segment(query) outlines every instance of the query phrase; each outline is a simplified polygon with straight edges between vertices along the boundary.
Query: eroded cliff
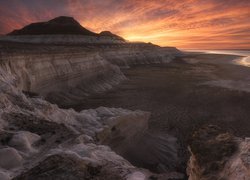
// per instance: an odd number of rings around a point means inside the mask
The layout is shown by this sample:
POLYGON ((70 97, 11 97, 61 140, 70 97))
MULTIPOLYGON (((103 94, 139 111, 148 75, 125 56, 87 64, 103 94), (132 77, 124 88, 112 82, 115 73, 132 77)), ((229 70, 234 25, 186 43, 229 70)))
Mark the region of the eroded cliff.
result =
MULTIPOLYGON (((115 143, 115 139, 124 139, 124 142, 118 141, 121 147, 141 136, 147 128, 147 121, 149 117, 149 113, 140 111, 131 111, 122 109, 108 108, 101 107, 97 109, 84 110, 78 113, 73 110, 63 110, 39 98, 27 98, 16 85, 15 76, 1 67, 0 70, 1 88, 0 137, 1 141, 0 156, 1 160, 0 167, 0 175, 1 179, 34 179, 38 178, 45 179, 80 179, 78 178, 105 179, 146 179, 153 175, 149 171, 137 168, 132 165, 126 160, 114 152, 107 146, 101 145, 102 143, 109 142, 115 143)), ((182 175, 178 174, 163 175, 165 177, 182 177, 182 175)))
MULTIPOLYGON (((102 107, 95 109, 84 110, 78 113, 71 109, 65 110, 42 99, 45 98, 60 105, 65 105, 83 100, 86 96, 107 90, 118 84, 126 78, 120 69, 138 64, 153 63, 168 63, 181 53, 173 48, 162 48, 151 44, 139 43, 102 44, 95 43, 82 45, 63 44, 59 45, 1 42, 1 57, 0 76, 1 84, 0 91, 1 95, 0 130, 1 147, 0 152, 1 163, 0 164, 0 179, 32 179, 36 178, 47 179, 67 178, 76 179, 82 178, 101 179, 146 179, 151 176, 162 178, 179 178, 184 176, 178 173, 166 173, 162 175, 154 175, 147 170, 136 168, 123 158, 110 149, 107 145, 111 146, 113 150, 122 154, 127 144, 133 146, 146 133, 150 113, 146 112, 102 107), (53 167, 56 163, 57 168, 53 167)), ((170 145, 171 152, 175 158, 177 152, 172 152, 170 145)), ((170 163, 171 158, 166 157, 170 163)))
POLYGON ((181 54, 177 49, 171 48, 161 48, 157 46, 149 44, 136 44, 131 43, 123 44, 110 44, 103 45, 91 44, 83 46, 61 45, 45 45, 23 44, 1 43, 1 64, 4 69, 16 76, 16 84, 21 90, 38 94, 44 97, 50 101, 64 106, 82 101, 86 96, 104 91, 110 89, 125 79, 125 77, 119 68, 124 67, 128 67, 135 64, 156 63, 165 63, 169 62, 177 56, 181 54))

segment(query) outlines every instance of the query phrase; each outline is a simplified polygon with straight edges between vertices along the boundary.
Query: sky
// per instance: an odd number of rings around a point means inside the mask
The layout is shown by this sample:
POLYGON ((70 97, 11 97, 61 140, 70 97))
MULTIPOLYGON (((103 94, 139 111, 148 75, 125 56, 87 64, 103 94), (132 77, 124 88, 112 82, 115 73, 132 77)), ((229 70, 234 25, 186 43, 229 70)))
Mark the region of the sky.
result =
POLYGON ((107 30, 117 34, 131 41, 138 41, 151 42, 163 46, 174 46, 179 48, 196 49, 250 49, 250 0, 0 0, 0 34, 5 34, 15 29, 18 29, 33 22, 46 21, 59 16, 70 16, 75 18, 84 27, 96 32, 107 30))

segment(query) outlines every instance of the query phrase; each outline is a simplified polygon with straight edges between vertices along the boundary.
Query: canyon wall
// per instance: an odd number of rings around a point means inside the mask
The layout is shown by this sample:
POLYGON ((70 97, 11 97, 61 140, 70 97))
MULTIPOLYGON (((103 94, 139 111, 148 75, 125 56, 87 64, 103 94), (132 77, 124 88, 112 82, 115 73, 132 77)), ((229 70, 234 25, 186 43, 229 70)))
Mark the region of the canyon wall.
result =
POLYGON ((43 44, 61 44, 59 45, 66 44, 78 45, 83 44, 94 44, 92 43, 99 44, 108 44, 115 43, 113 44, 121 43, 125 43, 125 41, 121 39, 113 37, 107 36, 98 36, 78 35, 66 35, 60 34, 62 35, 20 35, 2 36, 0 39, 0 41, 16 42, 23 43, 43 44))
POLYGON ((149 117, 149 113, 140 111, 132 111, 121 109, 107 108, 101 107, 97 109, 89 109, 78 113, 73 110, 63 110, 39 98, 27 98, 15 85, 15 79, 13 75, 0 67, 0 150, 0 180, 19 179, 35 179, 39 178, 48 179, 56 179, 62 177, 59 179, 75 179, 88 178, 93 179, 104 176, 113 179, 127 179, 131 177, 142 176, 146 178, 148 173, 132 166, 130 163, 112 151, 109 147, 101 145, 100 141, 110 136, 113 131, 112 137, 115 138, 114 132, 118 131, 121 137, 138 136, 147 128, 147 121, 149 117), (134 126, 134 119, 139 121, 140 126, 134 126), (131 132, 119 131, 123 128, 131 129, 131 132), (54 164, 58 164, 58 169, 54 168, 54 164), (33 168, 38 169, 32 174, 33 168), (49 170, 52 174, 48 173, 42 173, 49 170), (97 174, 92 172, 92 170, 97 170, 97 174), (119 124, 123 124, 122 128, 119 124))
MULTIPOLYGON (((103 107, 76 112, 71 109, 62 109, 42 99, 56 94, 58 102, 69 103, 86 95, 111 88, 126 78, 121 71, 121 67, 147 63, 168 62, 175 57, 175 53, 170 53, 151 44, 145 45, 139 44, 93 45, 80 46, 20 44, 21 43, 1 42, 0 89, 0 179, 4 180, 15 179, 55 179, 59 178, 72 179, 79 179, 83 178, 98 179, 105 177, 107 179, 147 179, 151 176, 158 177, 147 170, 137 168, 103 144, 113 145, 113 147, 121 150, 128 142, 132 142, 141 137, 147 129, 150 113, 141 111, 132 111, 119 108, 107 108, 103 107), (116 51, 120 56, 112 57, 116 51), (156 54, 162 51, 162 55, 156 54), (121 59, 125 63, 120 63, 121 59), (53 168, 56 163, 57 168, 53 168)), ((182 177, 182 174, 175 173, 173 174, 165 174, 164 177, 182 177)))
POLYGON ((159 63, 168 63, 177 56, 181 54, 176 48, 162 48, 151 44, 139 43, 103 44, 105 45, 95 44, 87 44, 79 46, 67 45, 46 45, 28 44, 14 45, 11 43, 5 43, 1 48, 1 63, 4 68, 11 73, 16 76, 17 87, 24 91, 38 94, 53 102, 64 106, 82 101, 86 96, 102 92, 110 89, 122 81, 126 79, 120 69, 123 67, 127 67, 138 64, 159 63))
POLYGON ((129 43, 125 44, 115 45, 110 45, 102 46, 100 49, 100 53, 102 57, 103 57, 113 64, 115 64, 119 66, 120 67, 129 67, 134 65, 143 64, 151 64, 168 63, 175 58, 182 55, 180 51, 173 47, 168 47, 164 48, 148 43, 129 43))

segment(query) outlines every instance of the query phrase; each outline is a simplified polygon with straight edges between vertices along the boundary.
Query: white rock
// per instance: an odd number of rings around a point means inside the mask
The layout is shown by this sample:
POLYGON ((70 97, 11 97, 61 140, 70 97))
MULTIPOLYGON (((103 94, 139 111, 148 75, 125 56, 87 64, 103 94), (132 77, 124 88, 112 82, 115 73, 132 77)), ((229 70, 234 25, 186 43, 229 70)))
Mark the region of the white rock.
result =
POLYGON ((19 131, 21 132, 17 132, 11 139, 9 143, 9 145, 15 148, 20 151, 24 152, 25 153, 35 152, 36 151, 32 146, 33 144, 39 140, 40 140, 40 136, 36 134, 26 131, 19 131))
POLYGON ((140 172, 136 172, 132 173, 132 174, 128 176, 127 180, 146 180, 146 176, 142 173, 140 172))

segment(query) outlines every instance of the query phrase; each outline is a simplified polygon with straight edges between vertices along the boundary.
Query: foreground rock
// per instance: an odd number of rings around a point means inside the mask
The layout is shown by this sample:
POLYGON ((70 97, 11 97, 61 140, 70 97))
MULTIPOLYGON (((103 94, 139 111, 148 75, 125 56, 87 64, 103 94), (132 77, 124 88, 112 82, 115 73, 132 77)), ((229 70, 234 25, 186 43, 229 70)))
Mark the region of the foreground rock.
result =
POLYGON ((33 168, 29 171, 13 179, 21 180, 22 179, 49 179, 53 180, 58 179, 66 179, 64 180, 73 179, 77 180, 80 179, 106 179, 114 180, 117 179, 121 179, 123 178, 121 172, 116 172, 116 170, 111 168, 112 167, 98 165, 87 163, 74 155, 66 154, 56 154, 58 155, 54 155, 50 156, 43 161, 39 163, 39 165, 33 168))
POLYGON ((215 126, 210 126, 202 128, 194 133, 190 147, 191 157, 188 164, 187 174, 189 175, 189 180, 206 180, 219 179, 236 180, 234 179, 242 180, 246 180, 250 179, 250 142, 249 138, 243 139, 237 138, 226 132, 224 132, 219 128, 215 126))
POLYGON ((7 170, 8 170, 18 167, 22 164, 22 159, 23 159, 21 155, 20 155, 16 149, 12 148, 4 148, 0 149, 0 160, 1 158, 0 167, 1 167, 7 170))

